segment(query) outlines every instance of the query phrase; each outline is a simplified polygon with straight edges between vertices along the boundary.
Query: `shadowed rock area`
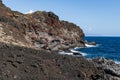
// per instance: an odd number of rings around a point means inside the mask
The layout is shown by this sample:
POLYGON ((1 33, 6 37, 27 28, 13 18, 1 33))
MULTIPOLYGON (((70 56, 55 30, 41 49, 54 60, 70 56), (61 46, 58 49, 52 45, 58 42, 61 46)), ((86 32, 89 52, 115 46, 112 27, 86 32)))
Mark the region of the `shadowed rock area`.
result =
POLYGON ((100 70, 98 70, 95 66, 93 62, 90 62, 85 59, 86 58, 80 57, 75 57, 64 55, 59 55, 55 52, 47 52, 43 50, 37 50, 29 48, 21 47, 17 46, 9 45, 2 43, 0 43, 0 80, 98 80, 98 79, 102 80, 106 79, 104 77, 104 71, 100 70))

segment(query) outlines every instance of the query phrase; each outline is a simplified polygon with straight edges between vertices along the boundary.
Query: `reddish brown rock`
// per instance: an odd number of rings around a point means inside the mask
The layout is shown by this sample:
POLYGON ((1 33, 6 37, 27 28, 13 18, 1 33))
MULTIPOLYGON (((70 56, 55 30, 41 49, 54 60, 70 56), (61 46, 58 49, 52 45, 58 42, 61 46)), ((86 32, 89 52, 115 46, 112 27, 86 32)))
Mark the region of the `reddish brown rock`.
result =
MULTIPOLYGON (((67 43, 68 45, 66 46, 70 46, 71 44, 80 43, 81 39, 82 40, 84 36, 84 34, 81 28, 73 23, 67 22, 68 21, 63 21, 59 20, 59 17, 52 12, 38 11, 35 12, 30 14, 23 14, 19 12, 15 11, 13 11, 7 7, 1 2, 0 9, 0 22, 1 24, 5 24, 6 26, 10 26, 18 30, 16 32, 12 31, 14 33, 15 33, 17 36, 19 32, 22 35, 24 35, 20 37, 23 38, 24 42, 22 43, 26 43, 27 41, 27 44, 32 46, 35 47, 37 46, 34 44, 38 43, 38 40, 41 40, 43 37, 48 40, 47 41, 47 42, 43 44, 46 45, 46 49, 50 45, 52 46, 53 43, 51 43, 52 41, 57 39, 58 40, 60 41, 60 44, 65 45, 67 43)), ((16 39, 17 39, 15 35, 14 37, 16 39)), ((54 46, 53 48, 57 46, 59 45, 54 46)), ((8 29, 9 31, 9 28, 8 29)), ((38 49, 38 46, 37 47, 38 49)))

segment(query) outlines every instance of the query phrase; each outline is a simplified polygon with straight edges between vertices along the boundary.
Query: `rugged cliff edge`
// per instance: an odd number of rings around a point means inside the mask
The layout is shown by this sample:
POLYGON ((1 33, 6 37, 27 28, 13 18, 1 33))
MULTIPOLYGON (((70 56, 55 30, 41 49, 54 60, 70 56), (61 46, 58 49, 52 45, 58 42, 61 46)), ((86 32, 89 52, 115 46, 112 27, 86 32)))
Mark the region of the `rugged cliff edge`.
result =
POLYGON ((83 40, 84 34, 81 28, 78 26, 72 23, 66 21, 62 21, 58 19, 60 18, 52 12, 38 11, 35 12, 30 14, 25 14, 15 11, 13 11, 2 3, 2 0, 0 0, 0 80, 120 80, 120 76, 119 71, 120 73, 119 65, 116 64, 103 58, 92 60, 90 59, 88 60, 81 56, 80 57, 76 57, 65 55, 60 55, 55 51, 62 49, 68 48, 76 46, 84 46, 84 42, 83 40))
MULTIPOLYGON (((2 4, 2 2, 1 0, 0 7, 0 22, 1 30, 4 34, 1 35, 2 37, 6 36, 10 36, 10 40, 8 37, 6 43, 12 43, 18 45, 24 46, 37 48, 41 49, 56 50, 60 49, 61 48, 67 48, 73 46, 74 46, 79 43, 80 45, 80 42, 83 38, 84 37, 84 33, 83 32, 81 28, 80 30, 80 27, 72 23, 66 21, 62 21, 58 19, 60 18, 52 12, 38 11, 35 12, 30 14, 23 14, 19 12, 15 11, 13 11, 9 8, 2 4)), ((4 40, 3 40, 4 42, 6 41, 4 40)))

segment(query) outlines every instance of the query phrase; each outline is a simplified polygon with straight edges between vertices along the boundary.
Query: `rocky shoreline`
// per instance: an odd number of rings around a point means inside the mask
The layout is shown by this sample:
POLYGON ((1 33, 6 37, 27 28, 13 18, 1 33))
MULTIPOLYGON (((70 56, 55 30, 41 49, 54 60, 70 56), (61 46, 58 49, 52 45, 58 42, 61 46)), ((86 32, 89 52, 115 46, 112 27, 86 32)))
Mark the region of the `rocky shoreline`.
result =
POLYGON ((98 69, 101 69, 102 68, 105 72, 108 77, 108 80, 120 80, 120 64, 116 64, 114 61, 105 59, 106 58, 101 57, 97 59, 93 59, 92 61, 94 62, 98 69))
POLYGON ((81 56, 82 57, 76 57, 65 55, 60 55, 57 53, 53 51, 52 52, 48 52, 44 50, 37 50, 29 48, 22 47, 0 43, 0 79, 3 80, 39 80, 96 80, 100 79, 105 80, 104 74, 105 76, 105 74, 103 70, 98 70, 96 66, 95 66, 93 62, 89 62, 88 60, 81 56))
POLYGON ((0 0, 0 80, 120 80, 120 65, 108 60, 104 59, 105 58, 93 59, 88 59, 84 58, 81 54, 74 51, 67 51, 71 48, 78 47, 83 47, 87 46, 85 44, 95 45, 95 43, 94 42, 90 43, 87 42, 83 39, 85 35, 84 34, 83 30, 78 26, 73 23, 67 22, 69 21, 59 20, 59 17, 52 12, 38 11, 35 12, 30 14, 24 14, 17 11, 14 11, 7 7, 2 3, 2 0, 0 0), (79 55, 78 57, 74 57, 69 55, 62 55, 58 54, 59 50, 61 50, 72 54, 73 55, 79 55))
MULTIPOLYGON (((85 59, 89 61, 87 62, 92 62, 97 68, 99 70, 103 70, 105 74, 104 73, 104 77, 105 79, 103 80, 120 80, 120 64, 118 64, 111 60, 108 60, 103 57, 99 57, 99 58, 92 59, 88 58, 85 59)), ((73 49, 77 47, 70 47, 72 48, 67 49, 69 48, 61 50, 61 52, 59 51, 58 53, 61 55, 67 55, 75 57, 83 57, 83 53, 82 55, 79 51, 76 51, 73 49)), ((94 42, 90 42, 84 41, 82 42, 83 44, 82 46, 78 46, 83 48, 88 47, 84 44, 95 45, 94 46, 97 44, 94 42)))
MULTIPOLYGON (((101 80, 120 80, 120 64, 118 64, 111 60, 108 60, 103 57, 101 57, 94 59, 86 58, 87 61, 88 59, 88 62, 92 62, 96 67, 98 70, 103 70, 105 74, 104 73, 104 78, 106 78, 101 80)), ((72 51, 69 49, 65 49, 67 50, 63 50, 61 54, 62 55, 67 55, 75 57, 83 57, 81 53, 77 51, 72 51)), ((94 80, 98 80, 100 79, 96 79, 94 80)))
POLYGON ((0 79, 3 80, 27 80, 25 79, 34 80, 54 80, 52 79, 59 80, 119 80, 120 78, 120 64, 115 64, 113 61, 109 60, 104 59, 106 58, 91 59, 87 59, 82 56, 82 55, 75 57, 77 56, 65 55, 61 55, 56 51, 37 50, 31 48, 21 47, 13 45, 8 44, 0 43, 0 71, 1 71, 0 75, 0 79))

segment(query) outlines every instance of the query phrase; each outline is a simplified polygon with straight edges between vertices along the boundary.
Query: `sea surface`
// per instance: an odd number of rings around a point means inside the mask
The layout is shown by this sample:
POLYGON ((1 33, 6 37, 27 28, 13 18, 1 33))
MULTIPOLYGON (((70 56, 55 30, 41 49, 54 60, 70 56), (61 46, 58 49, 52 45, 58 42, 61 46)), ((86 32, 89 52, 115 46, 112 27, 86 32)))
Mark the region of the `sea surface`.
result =
POLYGON ((94 58, 103 57, 107 59, 110 59, 116 62, 116 63, 120 63, 120 37, 85 37, 85 40, 89 41, 87 42, 92 42, 92 41, 96 42, 97 45, 92 47, 80 48, 78 48, 74 49, 82 53, 84 57, 89 58, 94 58))

